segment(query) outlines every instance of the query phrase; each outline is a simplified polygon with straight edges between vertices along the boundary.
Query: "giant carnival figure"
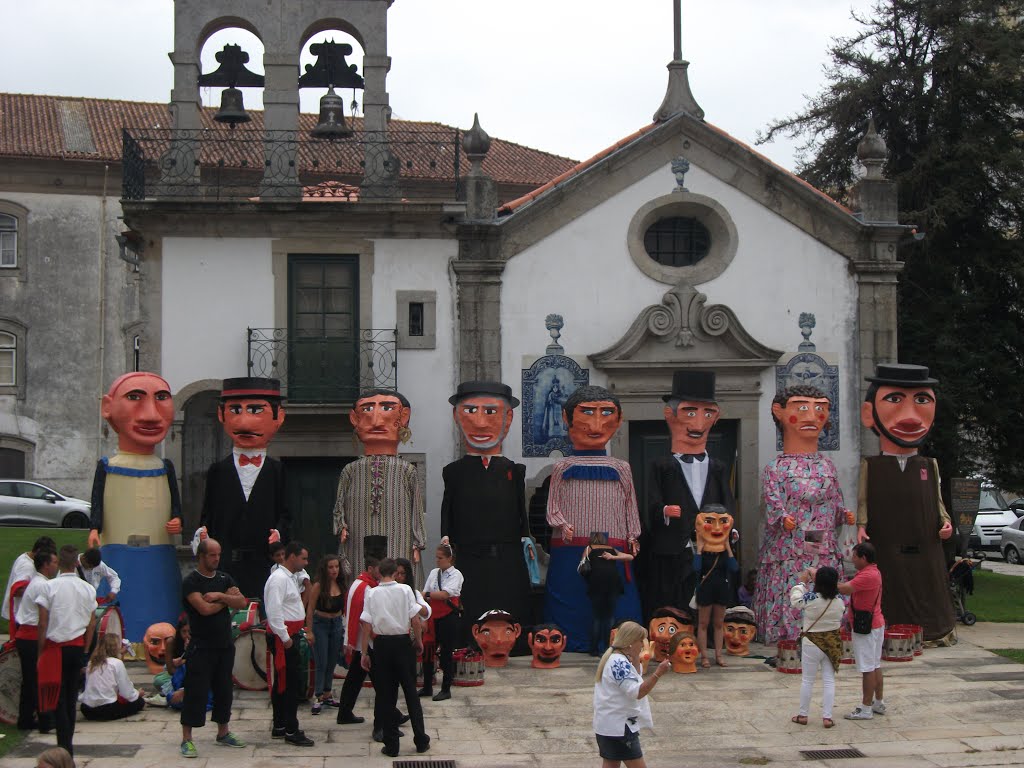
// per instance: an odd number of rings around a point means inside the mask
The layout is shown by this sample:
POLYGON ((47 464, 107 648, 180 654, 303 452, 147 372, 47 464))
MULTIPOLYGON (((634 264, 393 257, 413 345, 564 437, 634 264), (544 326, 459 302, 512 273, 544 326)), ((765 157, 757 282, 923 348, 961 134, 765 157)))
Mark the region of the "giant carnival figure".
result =
POLYGON ((870 383, 861 411, 861 422, 879 436, 881 455, 861 459, 857 519, 859 542, 869 538, 875 547, 883 582, 882 609, 888 624, 920 624, 927 641, 951 643, 955 622, 950 598, 942 541, 951 537, 953 528, 941 498, 938 466, 936 460, 918 455, 918 447, 925 440, 934 422, 936 400, 934 388, 938 381, 930 377, 928 367, 903 364, 878 364, 875 375, 865 379, 870 383))
POLYGON ((735 503, 725 465, 707 454, 706 447, 709 433, 721 414, 716 402, 714 372, 698 370, 681 370, 674 373, 671 394, 664 395, 664 416, 670 432, 672 455, 654 459, 649 470, 648 502, 643 519, 642 549, 639 566, 645 618, 650 618, 657 609, 667 606, 686 608, 698 583, 692 567, 695 518, 703 504, 722 504, 734 515, 735 503))
POLYGON ((234 578, 242 594, 248 598, 262 598, 271 563, 268 548, 269 544, 283 539, 287 534, 289 519, 286 506, 285 477, 282 462, 267 456, 267 447, 285 420, 279 380, 274 379, 243 377, 224 380, 217 415, 233 444, 232 454, 211 465, 207 473, 200 527, 193 542, 210 535, 222 545, 220 568, 234 578))
POLYGON ((354 405, 349 417, 357 435, 364 447, 365 456, 343 467, 341 472, 334 511, 334 531, 339 537, 348 579, 361 572, 364 564, 364 537, 374 535, 387 537, 386 557, 407 559, 418 564, 425 544, 425 522, 424 501, 414 465, 398 457, 398 445, 409 440, 410 403, 401 393, 384 389, 373 389, 363 393, 354 405))
POLYGON ((563 413, 574 455, 557 461, 552 470, 546 520, 562 536, 552 535, 545 599, 545 620, 563 628, 568 638, 567 651, 593 651, 590 644, 594 620, 603 614, 603 618, 640 620, 639 596, 631 565, 620 561, 615 563, 618 580, 614 585, 588 583, 577 573, 577 566, 592 534, 602 534, 606 544, 633 555, 637 554, 640 524, 629 462, 607 455, 607 444, 621 425, 622 413, 619 399, 604 387, 588 386, 579 388, 564 402, 563 413), (600 605, 604 598, 615 601, 610 605, 600 605))
POLYGON ((141 641, 150 624, 166 621, 173 622, 180 611, 180 577, 175 550, 170 537, 182 531, 180 498, 173 463, 155 456, 155 448, 164 438, 173 420, 174 407, 168 382, 154 373, 136 372, 117 377, 102 400, 101 414, 118 436, 118 453, 98 461, 92 488, 89 547, 102 546, 102 560, 121 575, 122 583, 118 597, 125 623, 125 635, 133 641, 141 641))
POLYGON ((759 635, 766 645, 774 645, 780 640, 795 640, 802 630, 802 611, 790 605, 789 593, 803 570, 829 566, 841 571, 842 558, 837 532, 841 526, 854 524, 853 512, 846 509, 837 471, 831 459, 818 451, 819 434, 829 426, 830 402, 825 393, 813 386, 799 385, 783 389, 775 396, 771 407, 772 417, 783 438, 783 452, 764 468, 762 475, 762 495, 765 509, 764 532, 760 550, 757 582, 753 607, 759 635))
MULTIPOLYGON (((512 615, 518 623, 533 625, 530 597, 531 589, 522 543, 530 537, 525 495, 525 467, 501 455, 502 443, 512 423, 513 409, 519 405, 509 386, 496 382, 472 381, 460 383, 449 401, 453 406, 453 417, 465 440, 466 455, 443 468, 444 493, 441 511, 442 542, 453 546, 464 582, 461 598, 466 616, 477 617, 490 610, 500 610, 512 615)), ((519 635, 513 655, 524 655, 529 652, 524 635, 519 635)), ((468 640, 468 620, 460 627, 462 645, 468 640)))

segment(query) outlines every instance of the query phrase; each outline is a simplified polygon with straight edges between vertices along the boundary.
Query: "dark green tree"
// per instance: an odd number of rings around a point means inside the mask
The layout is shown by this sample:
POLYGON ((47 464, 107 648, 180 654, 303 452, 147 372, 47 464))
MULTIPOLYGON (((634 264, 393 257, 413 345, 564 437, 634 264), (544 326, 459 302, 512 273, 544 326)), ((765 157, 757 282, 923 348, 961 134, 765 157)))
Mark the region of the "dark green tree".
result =
POLYGON ((779 134, 804 138, 798 171, 805 180, 842 200, 856 177, 856 147, 872 115, 889 149, 885 175, 898 183, 901 223, 916 224, 925 239, 900 247, 906 266, 899 283, 899 361, 928 365, 941 381, 939 417, 928 448, 948 475, 982 471, 1003 487, 1024 492, 1024 246, 1021 229, 1024 210, 1024 0, 878 0, 870 17, 854 17, 861 27, 854 37, 832 41, 826 87, 797 115, 772 123, 759 139, 762 143, 779 134))

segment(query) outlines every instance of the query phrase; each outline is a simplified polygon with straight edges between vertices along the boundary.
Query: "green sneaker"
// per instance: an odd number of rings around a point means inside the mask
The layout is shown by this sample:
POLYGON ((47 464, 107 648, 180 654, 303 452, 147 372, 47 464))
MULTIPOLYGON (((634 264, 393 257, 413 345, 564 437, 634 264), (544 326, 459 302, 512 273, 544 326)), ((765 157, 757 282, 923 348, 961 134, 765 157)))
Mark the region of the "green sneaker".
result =
POLYGON ((188 740, 181 743, 180 750, 182 757, 189 758, 198 758, 198 752, 192 740, 188 740))
POLYGON ((229 732, 223 736, 217 736, 215 743, 218 745, 239 748, 243 748, 247 746, 245 742, 236 736, 231 732, 229 732))

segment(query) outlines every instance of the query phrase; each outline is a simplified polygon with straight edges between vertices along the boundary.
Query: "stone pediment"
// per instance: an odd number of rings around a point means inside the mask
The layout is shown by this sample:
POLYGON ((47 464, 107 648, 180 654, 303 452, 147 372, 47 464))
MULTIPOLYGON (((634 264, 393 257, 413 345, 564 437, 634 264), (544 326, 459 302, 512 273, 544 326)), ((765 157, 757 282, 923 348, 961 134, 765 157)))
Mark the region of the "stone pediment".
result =
POLYGON ((630 369, 674 369, 680 367, 701 367, 738 373, 745 369, 762 369, 777 362, 783 353, 765 346, 746 331, 730 308, 722 304, 706 305, 707 296, 686 282, 681 282, 665 294, 660 304, 651 305, 642 310, 623 337, 614 345, 589 357, 596 368, 608 371, 626 371, 630 369))

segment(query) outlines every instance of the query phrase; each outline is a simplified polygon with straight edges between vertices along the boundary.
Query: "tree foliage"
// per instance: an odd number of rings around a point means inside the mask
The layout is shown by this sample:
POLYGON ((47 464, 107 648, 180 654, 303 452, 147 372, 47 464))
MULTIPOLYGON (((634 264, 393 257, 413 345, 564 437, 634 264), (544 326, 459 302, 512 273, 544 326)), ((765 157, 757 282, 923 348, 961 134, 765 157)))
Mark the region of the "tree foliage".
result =
POLYGON ((1021 238, 1024 207, 1024 0, 878 0, 870 17, 855 17, 861 28, 854 37, 832 41, 826 87, 798 115, 773 122, 759 140, 767 141, 777 134, 803 137, 799 175, 842 200, 856 177, 856 147, 871 115, 889 148, 886 176, 898 183, 901 222, 916 224, 926 235, 922 241, 900 246, 905 269, 899 280, 899 360, 928 365, 940 380, 939 414, 929 447, 948 475, 981 471, 1006 488, 1024 491, 1024 245, 1021 238))

